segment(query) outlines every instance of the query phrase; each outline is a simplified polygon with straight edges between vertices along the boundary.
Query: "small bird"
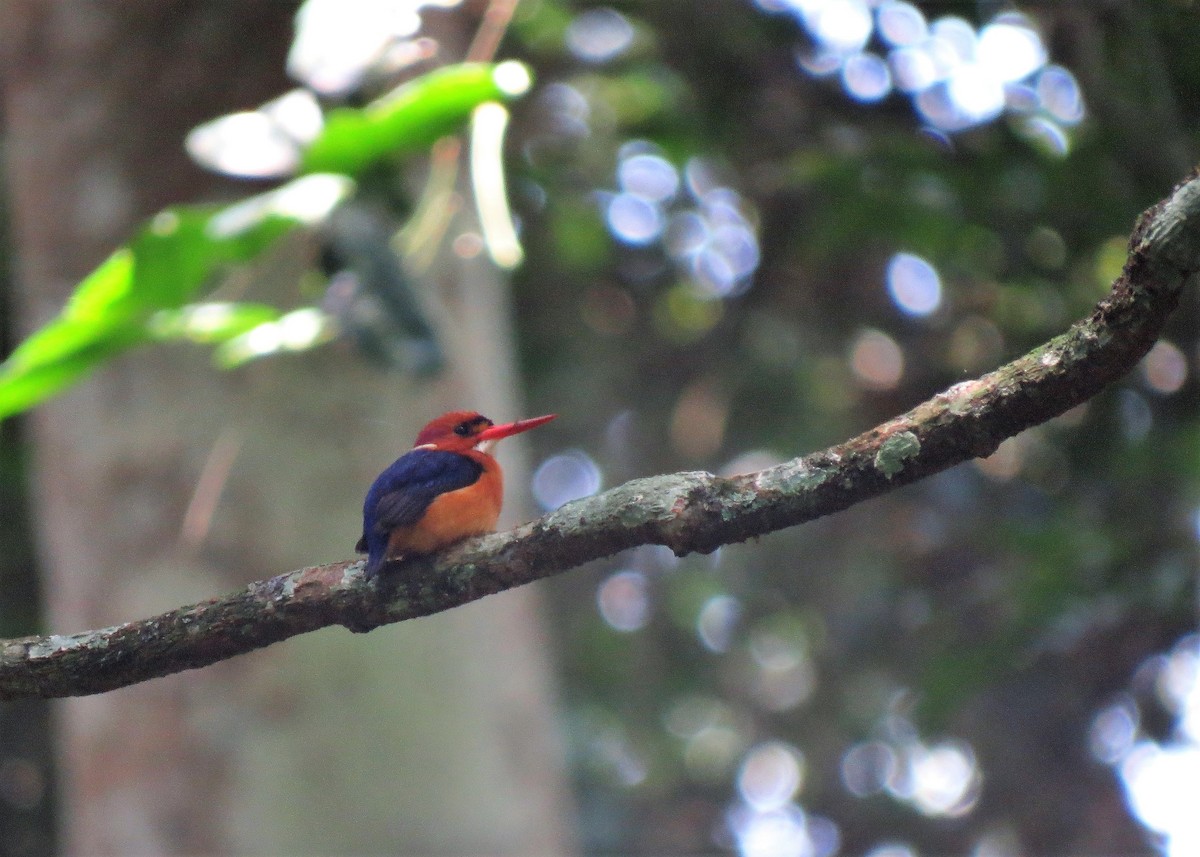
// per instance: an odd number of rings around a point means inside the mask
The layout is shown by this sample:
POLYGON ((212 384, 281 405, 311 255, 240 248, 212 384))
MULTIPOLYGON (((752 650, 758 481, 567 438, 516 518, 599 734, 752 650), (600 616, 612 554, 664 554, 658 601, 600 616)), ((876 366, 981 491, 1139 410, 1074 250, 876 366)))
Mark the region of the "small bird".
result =
POLYGON ((369 554, 365 574, 368 580, 378 575, 389 561, 428 553, 465 538, 494 531, 501 507, 503 486, 501 467, 488 451, 498 440, 542 425, 556 418, 554 414, 498 425, 475 411, 457 411, 444 414, 426 425, 418 435, 414 447, 383 471, 368 490, 363 506, 363 533, 355 550, 369 554))

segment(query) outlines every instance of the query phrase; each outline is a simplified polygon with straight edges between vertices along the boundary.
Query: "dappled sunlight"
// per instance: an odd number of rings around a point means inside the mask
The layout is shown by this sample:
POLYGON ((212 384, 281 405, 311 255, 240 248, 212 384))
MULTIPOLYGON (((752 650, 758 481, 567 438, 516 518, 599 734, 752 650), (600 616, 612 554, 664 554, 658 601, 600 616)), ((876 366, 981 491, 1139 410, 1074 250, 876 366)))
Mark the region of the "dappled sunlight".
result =
POLYGON ((1200 852, 1200 818, 1196 811, 1196 783, 1200 781, 1200 636, 1191 635, 1178 642, 1169 653, 1151 658, 1137 672, 1141 679, 1149 678, 1158 703, 1176 719, 1170 738, 1163 740, 1152 738, 1143 731, 1138 707, 1133 698, 1125 694, 1095 715, 1089 737, 1093 757, 1113 767, 1123 783, 1130 808, 1141 823, 1162 838, 1163 850, 1168 857, 1186 857, 1200 852))
POLYGON ((253 111, 244 111, 223 116, 197 126, 186 136, 185 143, 188 152, 195 161, 206 168, 231 175, 253 178, 275 178, 293 174, 300 164, 303 149, 319 136, 324 126, 324 116, 317 100, 309 90, 297 89, 267 103, 253 111))
POLYGON ((368 75, 394 71, 430 54, 431 49, 414 40, 421 27, 420 11, 425 7, 453 8, 461 0, 356 0, 350 15, 343 0, 306 0, 297 13, 295 38, 288 59, 288 73, 323 95, 342 96, 358 89, 368 75))
POLYGON ((207 229, 215 236, 222 237, 236 236, 271 217, 288 217, 309 225, 315 225, 327 219, 335 208, 347 199, 355 190, 355 183, 347 177, 333 174, 313 174, 296 179, 273 190, 228 206, 212 218, 207 229))
POLYGON ((764 11, 792 16, 803 26, 812 44, 798 50, 797 64, 810 75, 825 77, 837 73, 846 93, 859 102, 879 102, 894 89, 909 95, 920 118, 938 132, 955 133, 1010 115, 1019 131, 1054 154, 1063 155, 1070 149, 1068 129, 1081 122, 1085 113, 1078 83, 1066 68, 1048 64, 1048 51, 1032 19, 1017 12, 1003 12, 978 29, 958 16, 943 16, 929 21, 917 5, 897 0, 755 0, 764 11))
POLYGON ((738 296, 748 289, 761 258, 752 207, 736 190, 720 183, 713 168, 701 158, 690 158, 681 172, 651 143, 635 140, 623 144, 618 153, 617 192, 599 190, 595 194, 613 238, 629 246, 644 247, 660 244, 680 275, 699 297, 710 299, 738 296))

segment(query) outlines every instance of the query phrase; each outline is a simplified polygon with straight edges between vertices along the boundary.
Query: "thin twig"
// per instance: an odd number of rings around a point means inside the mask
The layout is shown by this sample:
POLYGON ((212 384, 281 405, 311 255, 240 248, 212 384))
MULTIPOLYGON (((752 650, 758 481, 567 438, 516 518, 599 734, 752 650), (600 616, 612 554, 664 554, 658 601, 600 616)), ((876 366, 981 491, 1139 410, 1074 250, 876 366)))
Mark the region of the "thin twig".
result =
POLYGON ((490 0, 485 9, 478 29, 466 53, 466 61, 471 62, 487 62, 494 58, 515 12, 519 0, 490 0))

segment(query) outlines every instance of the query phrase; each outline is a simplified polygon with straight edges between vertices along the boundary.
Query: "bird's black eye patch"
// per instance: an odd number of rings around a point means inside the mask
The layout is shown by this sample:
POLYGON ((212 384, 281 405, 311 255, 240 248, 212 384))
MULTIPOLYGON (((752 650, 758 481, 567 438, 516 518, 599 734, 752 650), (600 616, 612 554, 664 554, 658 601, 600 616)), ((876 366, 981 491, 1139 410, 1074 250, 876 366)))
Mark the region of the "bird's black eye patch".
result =
POLYGON ((476 434, 484 429, 493 425, 492 421, 485 417, 481 416, 476 416, 457 425, 452 429, 457 436, 466 437, 476 434))

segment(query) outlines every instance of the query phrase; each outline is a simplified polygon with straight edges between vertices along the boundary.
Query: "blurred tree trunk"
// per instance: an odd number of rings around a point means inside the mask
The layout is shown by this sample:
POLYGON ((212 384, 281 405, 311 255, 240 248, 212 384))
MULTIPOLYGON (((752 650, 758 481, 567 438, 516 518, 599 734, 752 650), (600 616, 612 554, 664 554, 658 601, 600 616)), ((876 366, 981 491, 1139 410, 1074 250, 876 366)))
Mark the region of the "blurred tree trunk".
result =
MULTIPOLYGON (((354 637, 336 628, 219 666, 104 695, 67 701, 60 707, 63 838, 69 854, 263 853, 552 853, 569 847, 562 771, 534 595, 513 593, 446 616, 354 637)), ((458 300, 461 317, 492 333, 477 342, 441 389, 414 390, 365 369, 350 356, 327 353, 261 364, 230 376, 216 373, 199 349, 141 351, 123 358, 32 415, 34 513, 45 571, 50 631, 65 632, 111 624, 204 597, 279 571, 347 556, 357 536, 357 509, 370 478, 406 446, 427 416, 488 390, 496 417, 516 416, 502 284, 492 283, 495 308, 458 300), (219 501, 201 540, 181 538, 181 521, 206 471, 219 486, 219 501)), ((278 3, 110 3, 23 0, 0 10, 13 224, 24 325, 29 330, 58 311, 72 287, 146 216, 167 203, 212 195, 221 185, 186 162, 181 145, 184 133, 201 119, 259 103, 287 88, 282 72, 293 7, 278 3)))

